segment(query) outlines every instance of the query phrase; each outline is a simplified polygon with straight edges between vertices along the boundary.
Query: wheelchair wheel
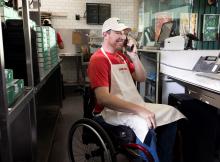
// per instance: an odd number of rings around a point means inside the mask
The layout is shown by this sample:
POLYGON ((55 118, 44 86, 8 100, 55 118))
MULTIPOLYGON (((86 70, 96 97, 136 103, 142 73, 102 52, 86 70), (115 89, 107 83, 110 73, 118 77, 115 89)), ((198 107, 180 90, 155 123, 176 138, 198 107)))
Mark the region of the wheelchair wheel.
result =
POLYGON ((70 130, 68 140, 68 149, 69 157, 72 162, 82 162, 80 161, 87 162, 115 162, 116 160, 116 153, 113 145, 108 135, 99 124, 94 121, 90 119, 85 118, 79 120, 75 123, 73 125, 70 130))

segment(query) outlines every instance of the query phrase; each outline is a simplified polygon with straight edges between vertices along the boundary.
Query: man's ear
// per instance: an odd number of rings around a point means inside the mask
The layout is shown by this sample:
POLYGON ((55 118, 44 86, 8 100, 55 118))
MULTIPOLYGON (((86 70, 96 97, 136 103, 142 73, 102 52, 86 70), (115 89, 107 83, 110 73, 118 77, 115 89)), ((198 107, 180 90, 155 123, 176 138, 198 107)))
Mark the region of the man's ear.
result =
POLYGON ((107 36, 107 34, 109 33, 105 32, 103 33, 103 37, 107 36))

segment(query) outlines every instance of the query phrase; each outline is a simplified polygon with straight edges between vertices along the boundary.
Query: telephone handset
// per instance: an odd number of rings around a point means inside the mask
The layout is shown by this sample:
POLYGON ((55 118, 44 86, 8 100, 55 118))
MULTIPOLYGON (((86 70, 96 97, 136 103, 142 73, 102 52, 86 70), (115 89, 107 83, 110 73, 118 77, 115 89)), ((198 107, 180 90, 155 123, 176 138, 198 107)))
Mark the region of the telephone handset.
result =
POLYGON ((132 46, 126 46, 126 51, 131 52, 132 52, 134 48, 134 44, 130 45, 132 46))
POLYGON ((216 73, 220 73, 220 57, 218 56, 201 56, 195 65, 193 69, 193 71, 201 72, 216 73))
POLYGON ((133 44, 129 46, 128 43, 129 41, 127 36, 124 42, 124 46, 126 51, 131 52, 133 51, 135 45, 133 44))

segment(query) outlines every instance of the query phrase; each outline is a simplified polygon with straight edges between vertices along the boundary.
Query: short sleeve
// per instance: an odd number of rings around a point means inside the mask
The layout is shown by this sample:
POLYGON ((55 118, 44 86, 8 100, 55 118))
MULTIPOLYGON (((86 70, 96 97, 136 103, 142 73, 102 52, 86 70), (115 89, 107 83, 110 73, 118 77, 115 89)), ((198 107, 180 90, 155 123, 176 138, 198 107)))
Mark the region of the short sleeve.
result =
POLYGON ((110 65, 107 59, 104 55, 93 55, 90 60, 89 65, 87 71, 90 82, 92 89, 99 87, 109 87, 110 83, 110 65))
POLYGON ((56 33, 57 37, 57 42, 58 44, 62 42, 63 42, 60 34, 58 32, 56 33))

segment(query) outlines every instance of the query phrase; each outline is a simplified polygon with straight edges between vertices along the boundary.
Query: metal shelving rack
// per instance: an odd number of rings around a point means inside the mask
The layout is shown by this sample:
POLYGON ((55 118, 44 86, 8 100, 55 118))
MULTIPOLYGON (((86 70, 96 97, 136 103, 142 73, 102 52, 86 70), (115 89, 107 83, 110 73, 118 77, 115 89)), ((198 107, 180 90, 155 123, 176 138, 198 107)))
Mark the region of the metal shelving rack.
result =
POLYGON ((144 99, 146 102, 155 103, 159 103, 161 102, 159 97, 161 92, 160 91, 160 87, 159 83, 160 79, 160 51, 156 50, 144 50, 140 49, 138 50, 140 57, 141 61, 147 72, 147 73, 152 72, 156 75, 152 78, 147 77, 145 83, 140 83, 140 87, 139 90, 141 95, 144 99))
POLYGON ((17 99, 16 103, 12 107, 8 108, 7 101, 6 84, 4 70, 5 65, 4 62, 4 57, 2 33, 2 28, 0 24, 0 134, 1 132, 0 141, 0 162, 7 162, 18 161, 23 158, 27 161, 36 161, 36 112, 34 92, 34 83, 33 74, 32 59, 31 40, 29 18, 29 9, 28 4, 29 4, 28 0, 22 0, 23 18, 23 23, 24 35, 26 47, 26 60, 28 79, 28 86, 24 88, 26 89, 23 95, 17 99), (16 145, 20 142, 23 145, 16 145))
MULTIPOLYGON (((40 115, 39 113, 44 105, 44 100, 46 99, 46 101, 50 100, 50 106, 57 106, 52 108, 52 115, 55 110, 54 122, 51 128, 53 133, 56 125, 56 121, 59 115, 59 108, 62 107, 62 86, 61 82, 60 61, 49 70, 45 74, 41 79, 40 77, 40 82, 34 87, 34 78, 32 60, 31 32, 30 28, 29 19, 29 4, 28 0, 22 0, 23 27, 25 43, 27 75, 28 75, 28 84, 22 96, 19 97, 10 109, 7 104, 7 99, 6 84, 4 70, 5 65, 4 62, 4 53, 3 48, 2 29, 0 24, 0 162, 7 162, 19 161, 28 162, 35 162, 38 160, 39 152, 42 148, 37 145, 37 141, 39 144, 39 134, 44 133, 44 131, 42 132, 40 127, 46 125, 40 121, 37 125, 37 120, 40 115), (51 98, 47 98, 48 96, 51 98)), ((47 145, 52 145, 50 141, 47 145)), ((38 11, 40 14, 40 10, 38 7, 38 11)), ((43 112, 43 116, 45 116, 45 112, 43 112)), ((46 118, 44 122, 48 120, 46 118)), ((51 141, 52 139, 46 139, 51 141)))
MULTIPOLYGON (((4 69, 4 55, 2 37, 2 32, 0 32, 0 66, 1 64, 0 71, 0 131, 1 135, 0 142, 0 148, 4 148, 5 149, 1 149, 1 161, 7 162, 12 162, 12 157, 11 144, 10 135, 10 131, 9 127, 10 125, 7 119, 8 119, 8 109, 7 100, 6 95, 7 97, 6 88, 6 83, 4 69)), ((0 31, 2 31, 2 28, 0 24, 0 31)))

